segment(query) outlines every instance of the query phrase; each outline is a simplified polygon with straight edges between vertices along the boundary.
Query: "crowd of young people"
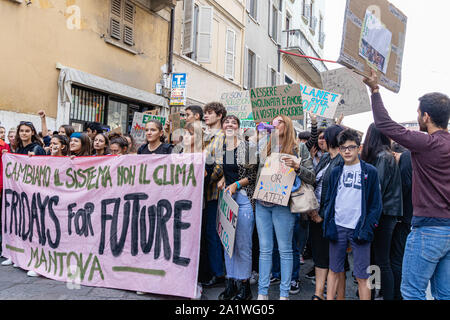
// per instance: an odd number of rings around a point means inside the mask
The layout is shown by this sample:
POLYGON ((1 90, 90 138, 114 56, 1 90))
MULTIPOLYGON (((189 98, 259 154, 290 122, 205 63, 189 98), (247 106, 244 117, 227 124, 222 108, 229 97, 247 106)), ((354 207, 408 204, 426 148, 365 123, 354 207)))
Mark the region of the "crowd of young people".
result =
MULTIPOLYGON (((385 300, 404 299, 423 299, 429 280, 435 299, 450 299, 450 283, 448 272, 450 268, 449 244, 450 230, 450 136, 447 130, 450 102, 447 96, 435 93, 422 97, 418 111, 421 129, 429 134, 409 131, 391 120, 383 106, 375 74, 365 80, 372 92, 375 123, 370 126, 363 144, 359 132, 338 124, 319 129, 313 115, 311 132, 296 133, 291 118, 281 115, 276 117, 261 131, 241 130, 239 118, 228 114, 222 103, 212 102, 203 107, 191 106, 186 108, 186 125, 180 137, 171 136, 169 128, 154 119, 146 124, 146 143, 137 147, 131 135, 105 131, 99 123, 88 123, 85 132, 75 132, 73 127, 66 124, 53 133, 47 129, 44 111, 40 111, 42 130, 40 135, 31 122, 21 122, 13 134, 9 131, 7 145, 5 128, 0 127, 0 151, 32 156, 61 156, 76 157, 137 154, 205 153, 207 158, 204 187, 199 274, 199 291, 217 285, 225 286, 218 298, 222 300, 252 300, 251 283, 258 282, 258 300, 268 300, 270 284, 280 283, 280 299, 285 300, 300 291, 299 269, 306 242, 311 247, 314 270, 308 274, 316 280, 313 300, 346 299, 346 272, 351 264, 360 299, 375 299, 375 289, 368 280, 373 266, 378 266, 381 280, 380 293, 385 300), (291 212, 290 207, 253 199, 256 184, 266 160, 273 153, 283 153, 282 161, 296 172, 295 189, 304 183, 313 186, 318 204, 318 209, 305 213, 291 212), (240 206, 232 259, 224 251, 216 230, 216 216, 220 191, 228 192, 240 206)), ((2 265, 14 264, 10 259, 2 265)), ((38 276, 31 271, 29 276, 38 276)))

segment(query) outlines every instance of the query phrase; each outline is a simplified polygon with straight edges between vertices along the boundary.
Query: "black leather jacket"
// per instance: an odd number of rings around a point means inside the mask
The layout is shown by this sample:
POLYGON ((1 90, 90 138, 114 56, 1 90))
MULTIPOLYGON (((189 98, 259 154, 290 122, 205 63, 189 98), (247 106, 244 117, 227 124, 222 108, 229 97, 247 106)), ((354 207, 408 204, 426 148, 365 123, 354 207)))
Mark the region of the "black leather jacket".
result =
POLYGON ((381 151, 378 155, 374 165, 377 169, 381 185, 381 189, 383 208, 382 214, 390 216, 401 217, 403 214, 402 191, 402 183, 400 170, 392 154, 386 151, 381 151))

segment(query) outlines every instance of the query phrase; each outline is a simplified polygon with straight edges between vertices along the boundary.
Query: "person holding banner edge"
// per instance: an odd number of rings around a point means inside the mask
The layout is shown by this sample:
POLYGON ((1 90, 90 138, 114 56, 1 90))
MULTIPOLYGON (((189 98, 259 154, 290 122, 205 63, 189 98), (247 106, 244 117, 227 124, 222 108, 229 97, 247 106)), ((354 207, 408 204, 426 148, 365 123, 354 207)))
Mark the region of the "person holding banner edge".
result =
POLYGON ((250 146, 248 142, 239 138, 240 121, 235 115, 229 115, 223 119, 223 129, 225 133, 225 142, 223 146, 223 159, 216 159, 223 171, 223 177, 218 184, 218 189, 231 194, 233 198, 239 206, 238 218, 236 227, 234 251, 231 259, 224 250, 226 270, 226 289, 218 296, 219 300, 252 300, 252 295, 250 285, 250 280, 252 269, 252 236, 254 228, 254 214, 253 207, 250 200, 253 196, 256 181, 257 167, 256 160, 252 164, 250 160, 250 146))
MULTIPOLYGON (((268 300, 268 293, 270 282, 270 274, 272 266, 272 256, 274 243, 273 238, 273 229, 275 229, 275 235, 277 239, 280 254, 281 266, 280 300, 288 300, 291 282, 291 277, 293 265, 293 261, 292 240, 295 221, 295 215, 290 212, 290 208, 257 200, 256 205, 256 223, 259 239, 260 252, 259 265, 258 300, 268 300)), ((291 157, 286 156, 282 159, 288 167, 293 168, 298 176, 303 182, 314 185, 315 177, 312 160, 309 152, 304 143, 296 144, 296 135, 293 126, 292 119, 283 115, 281 115, 273 119, 272 123, 275 129, 270 135, 268 144, 260 155, 258 175, 258 180, 267 158, 274 152, 292 155, 291 157)))

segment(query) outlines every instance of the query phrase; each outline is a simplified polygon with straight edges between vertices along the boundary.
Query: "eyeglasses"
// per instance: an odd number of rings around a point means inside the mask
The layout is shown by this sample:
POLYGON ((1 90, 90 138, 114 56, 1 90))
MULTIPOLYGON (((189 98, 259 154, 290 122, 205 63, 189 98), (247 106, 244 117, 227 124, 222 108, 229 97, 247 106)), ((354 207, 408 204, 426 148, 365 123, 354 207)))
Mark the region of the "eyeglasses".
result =
POLYGON ((21 121, 20 124, 21 125, 33 126, 34 128, 34 124, 32 122, 26 121, 21 121))
POLYGON ((343 146, 339 147, 339 150, 342 152, 346 152, 347 150, 351 151, 355 151, 358 147, 359 146, 353 145, 345 147, 343 146))

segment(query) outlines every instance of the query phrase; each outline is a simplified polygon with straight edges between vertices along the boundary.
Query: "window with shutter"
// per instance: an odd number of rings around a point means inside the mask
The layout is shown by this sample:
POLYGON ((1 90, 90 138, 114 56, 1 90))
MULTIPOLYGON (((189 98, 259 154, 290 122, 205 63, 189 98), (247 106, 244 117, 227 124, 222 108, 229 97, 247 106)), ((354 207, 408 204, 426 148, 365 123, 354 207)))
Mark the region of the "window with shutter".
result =
POLYGON ((243 81, 243 85, 244 89, 248 89, 248 78, 249 78, 248 74, 249 70, 248 65, 248 53, 249 51, 247 46, 245 46, 244 49, 244 68, 243 81))
POLYGON ((234 79, 235 65, 235 56, 236 38, 236 34, 234 30, 228 29, 227 31, 226 42, 225 75, 225 77, 232 79, 234 79))
POLYGON ((194 22, 193 18, 194 12, 194 0, 184 0, 184 27, 183 42, 183 46, 182 53, 186 55, 193 52, 194 42, 194 22))
POLYGON ((121 30, 122 8, 122 0, 111 0, 111 9, 110 30, 110 36, 115 39, 120 40, 121 40, 121 30))
POLYGON ((258 55, 256 55, 255 67, 254 78, 255 76, 255 81, 254 85, 255 87, 259 87, 261 84, 261 57, 258 55))
POLYGON ((213 12, 213 8, 208 6, 202 6, 199 8, 198 41, 198 62, 205 63, 211 63, 211 56, 212 34, 213 12))
POLYGON ((124 23, 124 35, 123 39, 124 43, 130 46, 134 46, 134 30, 135 12, 135 8, 134 4, 130 3, 129 1, 125 2, 124 11, 124 15, 123 19, 124 23))
POLYGON ((126 44, 130 46, 134 46, 134 42, 135 34, 134 36, 135 14, 135 6, 132 2, 124 0, 111 0, 110 25, 110 34, 111 38, 121 41, 126 44))

